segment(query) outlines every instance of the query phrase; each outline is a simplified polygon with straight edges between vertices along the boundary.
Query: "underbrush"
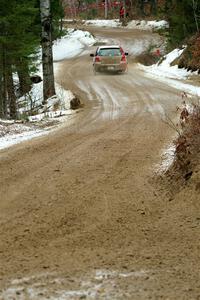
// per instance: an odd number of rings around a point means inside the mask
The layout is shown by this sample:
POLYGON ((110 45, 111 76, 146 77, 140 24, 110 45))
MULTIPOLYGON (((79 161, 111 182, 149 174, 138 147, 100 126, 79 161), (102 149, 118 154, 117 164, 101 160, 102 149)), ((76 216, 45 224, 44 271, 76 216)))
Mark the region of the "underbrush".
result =
POLYGON ((175 60, 173 64, 178 64, 178 67, 187 69, 189 72, 190 70, 193 72, 197 71, 198 74, 200 74, 200 58, 199 60, 200 54, 200 33, 199 33, 194 36, 191 37, 187 42, 187 46, 180 57, 175 60))
POLYGON ((162 42, 158 44, 150 44, 147 50, 144 52, 138 55, 137 54, 136 60, 137 62, 146 66, 150 66, 157 63, 161 62, 164 56, 163 56, 165 52, 165 44, 162 40, 162 42))
POLYGON ((150 66, 157 63, 159 61, 160 57, 155 53, 150 53, 146 52, 148 53, 143 53, 137 56, 136 59, 137 62, 142 64, 146 66, 150 66))
POLYGON ((177 138, 173 142, 175 147, 174 158, 173 164, 170 167, 165 174, 165 178, 168 183, 168 188, 171 192, 171 194, 174 194, 180 190, 188 181, 192 176, 194 172, 200 168, 199 163, 200 165, 200 99, 193 100, 189 99, 186 93, 182 94, 183 101, 181 106, 176 108, 179 114, 179 119, 178 124, 168 121, 168 124, 176 130, 178 134, 177 138))
POLYGON ((200 101, 198 100, 191 102, 184 100, 181 108, 178 107, 177 109, 180 113, 180 119, 178 127, 180 127, 178 138, 174 141, 175 147, 175 163, 177 167, 183 172, 185 179, 188 179, 188 172, 192 167, 193 163, 192 156, 199 153, 200 145, 200 101))

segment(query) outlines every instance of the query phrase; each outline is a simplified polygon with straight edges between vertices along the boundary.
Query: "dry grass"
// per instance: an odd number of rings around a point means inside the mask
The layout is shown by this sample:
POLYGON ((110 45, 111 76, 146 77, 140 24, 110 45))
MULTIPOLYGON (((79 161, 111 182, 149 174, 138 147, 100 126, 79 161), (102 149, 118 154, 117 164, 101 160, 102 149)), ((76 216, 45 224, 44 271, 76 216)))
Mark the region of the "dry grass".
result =
POLYGON ((200 54, 200 33, 199 33, 189 39, 187 43, 187 47, 179 58, 174 61, 173 64, 178 64, 179 68, 185 68, 188 70, 194 71, 198 71, 199 74, 200 72, 200 58, 199 60, 200 54))
POLYGON ((175 146, 174 159, 172 164, 166 172, 154 178, 154 182, 158 185, 161 192, 165 191, 166 198, 168 196, 169 201, 173 200, 180 191, 187 188, 188 185, 192 186, 195 191, 195 184, 196 186, 196 191, 199 187, 199 179, 193 179, 198 178, 198 174, 200 174, 200 104, 199 99, 194 99, 188 98, 184 92, 182 96, 183 100, 181 106, 176 108, 179 116, 179 119, 177 125, 169 118, 166 117, 165 122, 170 127, 177 132, 177 138, 173 142, 175 146))
POLYGON ((175 153, 176 157, 175 158, 176 165, 183 173, 187 180, 188 178, 187 174, 192 171, 191 169, 195 168, 193 161, 194 157, 199 153, 200 143, 200 104, 199 100, 194 101, 190 101, 184 100, 181 108, 178 107, 177 109, 180 113, 180 120, 178 125, 181 129, 178 138, 174 142, 176 149, 175 153))
POLYGON ((176 108, 179 114, 179 120, 177 124, 174 124, 170 119, 170 123, 167 119, 166 123, 171 127, 177 131, 178 137, 174 140, 175 150, 175 154, 174 161, 172 165, 165 174, 168 184, 167 184, 173 194, 180 190, 186 182, 190 179, 197 168, 199 168, 200 156, 200 103, 199 99, 194 99, 188 98, 186 93, 183 93, 182 97, 183 101, 181 106, 176 108))

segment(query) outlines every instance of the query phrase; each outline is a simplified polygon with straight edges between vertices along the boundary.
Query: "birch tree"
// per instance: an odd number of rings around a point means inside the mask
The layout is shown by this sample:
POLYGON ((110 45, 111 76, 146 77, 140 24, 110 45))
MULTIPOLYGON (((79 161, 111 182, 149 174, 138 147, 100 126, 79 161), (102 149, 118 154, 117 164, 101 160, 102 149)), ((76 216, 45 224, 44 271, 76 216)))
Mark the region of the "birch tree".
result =
POLYGON ((47 99, 52 96, 55 95, 55 89, 54 76, 53 65, 52 44, 52 25, 50 9, 50 0, 40 0, 40 10, 41 20, 42 30, 41 37, 42 55, 43 77, 43 104, 47 104, 47 99))

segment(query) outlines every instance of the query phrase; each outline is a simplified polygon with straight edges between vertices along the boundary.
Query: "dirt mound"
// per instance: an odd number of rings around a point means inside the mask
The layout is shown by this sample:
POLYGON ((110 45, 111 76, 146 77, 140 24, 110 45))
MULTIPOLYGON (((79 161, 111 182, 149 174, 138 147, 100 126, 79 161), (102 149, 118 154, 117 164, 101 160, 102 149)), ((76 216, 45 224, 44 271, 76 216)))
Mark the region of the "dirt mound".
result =
POLYGON ((141 54, 136 57, 136 61, 146 66, 149 66, 154 64, 158 62, 159 58, 159 56, 155 54, 151 53, 143 53, 141 54))

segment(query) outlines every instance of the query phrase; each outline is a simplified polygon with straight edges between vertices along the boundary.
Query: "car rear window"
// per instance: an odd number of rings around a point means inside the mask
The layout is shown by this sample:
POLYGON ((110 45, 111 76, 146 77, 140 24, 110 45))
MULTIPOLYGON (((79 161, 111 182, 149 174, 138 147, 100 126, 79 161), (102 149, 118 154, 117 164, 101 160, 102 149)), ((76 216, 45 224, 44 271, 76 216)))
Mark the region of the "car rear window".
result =
POLYGON ((121 56, 121 52, 120 48, 101 48, 100 50, 99 48, 98 55, 101 56, 121 56))

